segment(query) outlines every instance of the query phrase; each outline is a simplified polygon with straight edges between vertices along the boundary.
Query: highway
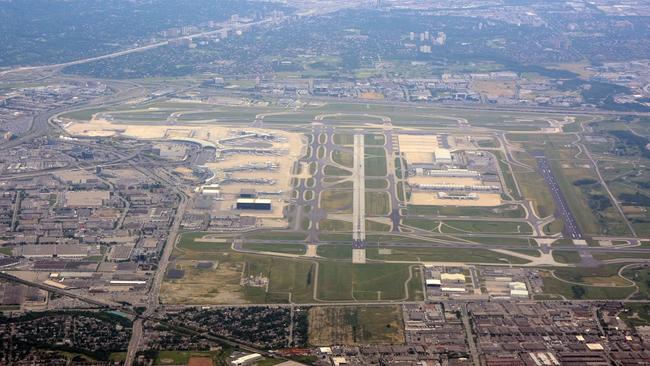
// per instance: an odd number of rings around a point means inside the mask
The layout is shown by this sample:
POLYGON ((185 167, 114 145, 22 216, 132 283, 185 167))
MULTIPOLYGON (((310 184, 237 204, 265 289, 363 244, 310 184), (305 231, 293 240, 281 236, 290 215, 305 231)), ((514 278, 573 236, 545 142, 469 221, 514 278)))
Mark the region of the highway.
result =
MULTIPOLYGON (((206 31, 184 36, 168 39, 162 41, 138 47, 131 48, 103 55, 76 60, 62 63, 38 66, 28 66, 20 67, 0 72, 0 77, 10 73, 57 69, 109 59, 154 49, 167 45, 171 42, 193 39, 221 33, 225 30, 229 31, 246 29, 255 26, 261 25, 275 21, 271 18, 266 18, 262 20, 245 24, 233 25, 228 21, 216 25, 222 27, 217 30, 206 31)), ((281 19, 286 19, 286 16, 281 19)))

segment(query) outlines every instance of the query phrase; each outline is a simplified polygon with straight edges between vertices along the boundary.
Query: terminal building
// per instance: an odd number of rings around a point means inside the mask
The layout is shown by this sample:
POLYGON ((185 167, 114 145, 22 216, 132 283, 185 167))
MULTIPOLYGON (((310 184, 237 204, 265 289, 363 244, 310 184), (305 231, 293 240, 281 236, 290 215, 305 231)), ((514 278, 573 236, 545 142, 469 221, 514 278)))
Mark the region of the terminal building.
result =
POLYGON ((271 200, 267 199, 242 198, 241 198, 236 200, 236 209, 241 210, 271 210, 271 200))

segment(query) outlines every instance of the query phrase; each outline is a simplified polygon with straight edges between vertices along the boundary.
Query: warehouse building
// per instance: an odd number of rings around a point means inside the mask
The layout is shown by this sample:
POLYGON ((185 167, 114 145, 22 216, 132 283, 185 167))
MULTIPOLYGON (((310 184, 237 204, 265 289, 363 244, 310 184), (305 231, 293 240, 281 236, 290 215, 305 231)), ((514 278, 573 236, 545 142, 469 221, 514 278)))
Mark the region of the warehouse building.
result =
POLYGON ((267 199, 240 198, 236 202, 236 208, 239 210, 271 210, 271 200, 267 199))

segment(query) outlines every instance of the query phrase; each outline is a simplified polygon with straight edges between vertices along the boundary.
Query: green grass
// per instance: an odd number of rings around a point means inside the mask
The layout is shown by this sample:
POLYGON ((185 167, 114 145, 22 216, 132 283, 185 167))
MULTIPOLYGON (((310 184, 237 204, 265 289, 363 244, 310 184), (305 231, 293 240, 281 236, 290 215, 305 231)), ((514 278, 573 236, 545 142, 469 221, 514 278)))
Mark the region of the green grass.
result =
POLYGON ((352 152, 348 151, 343 151, 337 150, 332 152, 332 161, 339 164, 349 168, 353 168, 353 162, 354 156, 352 152))
POLYGON ((552 253, 553 258, 558 262, 560 263, 564 263, 571 264, 580 263, 581 260, 578 252, 576 251, 564 251, 554 250, 552 253))
POLYGON ((8 247, 0 247, 0 254, 5 254, 3 255, 11 256, 12 254, 12 248, 8 247))
POLYGON ((626 303, 624 311, 619 314, 620 318, 624 321, 630 326, 650 326, 650 303, 626 303))
POLYGON ((456 248, 452 249, 446 248, 423 248, 383 247, 391 250, 391 254, 383 255, 379 253, 378 248, 367 248, 367 257, 373 259, 396 261, 401 261, 420 262, 424 261, 439 262, 470 262, 493 263, 507 263, 499 258, 507 259, 513 264, 524 264, 530 262, 522 258, 510 256, 484 249, 470 249, 456 248))
POLYGON ((320 256, 331 259, 351 259, 352 255, 352 249, 351 245, 340 245, 319 245, 317 248, 317 254, 320 256))
POLYGON ((579 285, 574 285, 560 281, 551 277, 547 277, 543 279, 544 287, 544 293, 561 295, 568 299, 592 299, 590 300, 603 299, 611 300, 618 299, 623 299, 630 295, 635 290, 630 287, 599 287, 579 285), (576 293, 573 288, 580 289, 578 293, 582 292, 581 296, 576 296, 576 293))
POLYGON ((384 145, 385 143, 385 137, 384 135, 374 134, 367 134, 365 135, 364 136, 364 144, 367 145, 384 145))
POLYGON ((183 365, 187 364, 191 356, 207 356, 212 357, 211 353, 207 352, 191 351, 158 351, 158 354, 154 361, 154 365, 183 365))
POLYGON ((327 307, 315 307, 310 310, 310 339, 310 343, 316 345, 345 344, 351 345, 384 344, 398 344, 404 341, 402 312, 400 306, 329 306, 327 307))
MULTIPOLYGON (((441 228, 443 233, 488 233, 521 234, 532 234, 532 229, 526 222, 478 221, 445 220, 441 228)), ((435 220, 415 219, 405 219, 403 224, 415 227, 425 230, 437 232, 440 221, 435 220)))
POLYGON ((342 169, 331 165, 327 165, 324 169, 324 175, 327 176, 348 176, 352 175, 352 172, 348 170, 342 169))
POLYGON ((305 254, 306 250, 305 246, 300 244, 266 244, 250 243, 246 243, 242 245, 244 249, 258 251, 263 251, 280 253, 291 254, 296 254, 300 255, 305 254))
POLYGON ((319 235, 319 239, 322 241, 345 242, 351 242, 352 240, 352 234, 350 233, 321 233, 319 235))
POLYGON ((524 210, 519 206, 506 205, 493 208, 473 207, 448 207, 428 205, 408 205, 408 213, 411 215, 432 215, 455 216, 489 217, 518 218, 523 218, 525 214, 524 210))
POLYGON ((559 143, 555 142, 553 146, 547 147, 547 156, 563 193, 582 231, 587 234, 598 235, 604 234, 611 235, 629 235, 629 231, 622 218, 611 202, 604 188, 599 184, 577 186, 575 182, 587 179, 598 182, 599 178, 593 168, 583 161, 579 163, 572 159, 572 154, 575 150, 558 147, 559 143), (602 208, 597 202, 599 197, 610 206, 602 208))
POLYGON ((505 158, 501 152, 494 152, 498 161, 499 166, 504 178, 505 182, 504 182, 507 189, 514 199, 520 199, 521 197, 518 191, 512 171, 509 164, 507 163, 505 158))
POLYGON ((351 232, 353 227, 352 222, 348 221, 329 219, 322 219, 319 223, 319 230, 324 231, 347 232, 351 232))
POLYGON ((321 192, 320 203, 321 207, 329 212, 352 212, 353 191, 335 190, 331 190, 329 189, 321 192))
POLYGON ((244 235, 247 239, 270 240, 305 240, 308 235, 302 232, 282 231, 260 231, 247 234, 244 235))
POLYGON ((354 143, 354 135, 350 134, 334 134, 333 136, 333 140, 334 144, 341 145, 353 145, 354 143))
POLYGON ((636 299, 641 299, 646 300, 650 299, 650 268, 643 266, 635 266, 623 270, 622 275, 627 278, 634 281, 639 288, 639 292, 633 297, 636 299))
POLYGON ((368 189, 386 189, 388 186, 388 181, 384 179, 366 179, 365 182, 365 187, 368 189))
POLYGON ((312 261, 253 255, 245 255, 246 267, 245 275, 250 276, 255 276, 259 274, 263 274, 269 278, 268 292, 264 292, 264 288, 259 288, 245 287, 245 296, 247 300, 253 303, 285 303, 289 301, 289 293, 292 293, 292 300, 296 302, 308 302, 312 301, 313 291, 314 269, 315 265, 312 261))
POLYGON ((366 229, 368 232, 379 231, 387 232, 390 231, 392 226, 384 223, 381 223, 369 220, 366 220, 366 229))
POLYGON ((614 251, 610 252, 602 252, 594 253, 593 256, 596 259, 600 260, 623 259, 629 258, 634 259, 650 259, 650 253, 644 253, 622 252, 617 252, 614 251))
MULTIPOLYGON (((524 246, 531 246, 531 241, 527 238, 509 238, 491 237, 487 237, 473 236, 470 238, 464 238, 467 240, 478 243, 482 244, 491 245, 501 245, 524 246)), ((534 243, 533 246, 537 246, 534 243)))
POLYGON ((319 273, 318 298, 323 300, 336 301, 344 301, 357 300, 361 301, 388 300, 397 300, 405 298, 404 285, 409 277, 409 265, 395 264, 378 264, 370 263, 363 265, 357 265, 347 262, 320 262, 319 273))
POLYGON ((366 215, 373 216, 383 216, 389 214, 390 204, 390 198, 387 192, 370 192, 366 191, 365 194, 365 207, 366 215))
POLYGON ((534 257, 541 257, 541 253, 539 250, 533 249, 509 249, 510 251, 534 257))
POLYGON ((447 221, 443 221, 442 232, 449 233, 463 233, 467 232, 474 233, 527 234, 532 234, 532 228, 525 222, 480 221, 445 220, 447 221))
POLYGON ((83 121, 91 120, 93 114, 106 111, 108 110, 105 108, 92 108, 90 109, 84 109, 70 112, 62 114, 60 118, 65 118, 83 121))
POLYGON ((387 165, 385 149, 382 147, 365 147, 365 175, 367 176, 382 177, 387 175, 387 165))
POLYGON ((424 230, 435 232, 438 232, 438 227, 441 221, 432 220, 418 219, 414 219, 409 218, 401 220, 405 226, 410 226, 424 230))
MULTIPOLYGON (((576 282, 589 284, 589 282, 584 282, 590 280, 590 278, 605 278, 614 277, 618 278, 617 273, 622 265, 620 264, 610 264, 592 268, 560 268, 555 270, 557 277, 573 282, 576 282)), ((621 282, 625 284, 625 281, 621 282)))
POLYGON ((218 238, 213 242, 199 242, 194 240, 200 238, 208 234, 204 232, 191 232, 182 234, 178 242, 177 247, 181 249, 199 252, 219 252, 226 251, 230 250, 231 242, 232 239, 227 237, 222 239, 218 238), (224 242, 219 242, 224 239, 224 242))
MULTIPOLYGON (((555 209, 555 204, 549 188, 542 177, 535 170, 534 172, 526 171, 525 172, 515 169, 515 175, 524 196, 528 199, 532 200, 535 210, 540 216, 545 217, 554 213, 555 209)), ((531 156, 529 160, 524 160, 520 153, 517 157, 523 162, 531 166, 536 167, 536 162, 531 156)))

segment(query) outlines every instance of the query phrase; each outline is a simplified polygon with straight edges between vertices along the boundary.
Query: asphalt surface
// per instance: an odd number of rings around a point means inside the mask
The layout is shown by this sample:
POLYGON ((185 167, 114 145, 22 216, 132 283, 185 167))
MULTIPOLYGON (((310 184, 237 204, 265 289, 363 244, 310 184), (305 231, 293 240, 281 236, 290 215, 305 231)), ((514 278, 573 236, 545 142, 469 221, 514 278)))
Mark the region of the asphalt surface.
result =
POLYGON ((365 244, 366 233, 365 224, 365 164, 364 141, 364 134, 355 134, 354 138, 353 179, 353 238, 354 249, 365 249, 365 244))
POLYGON ((583 235, 561 189, 558 182, 546 157, 542 154, 537 154, 537 160, 539 173, 540 173, 549 187, 554 200, 556 204, 557 215, 563 219, 564 223, 563 233, 566 237, 577 240, 582 239, 583 235))

